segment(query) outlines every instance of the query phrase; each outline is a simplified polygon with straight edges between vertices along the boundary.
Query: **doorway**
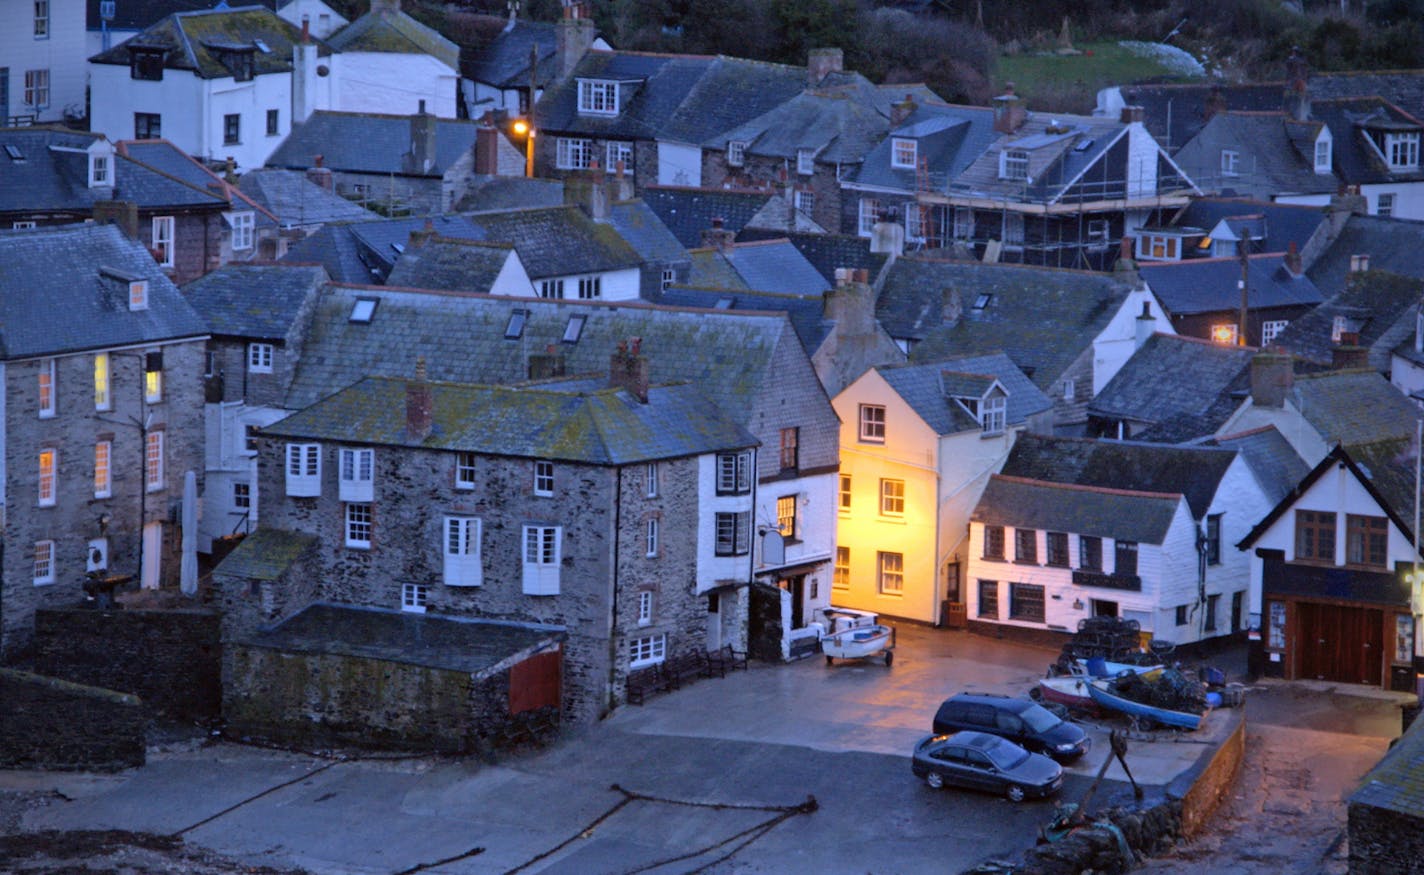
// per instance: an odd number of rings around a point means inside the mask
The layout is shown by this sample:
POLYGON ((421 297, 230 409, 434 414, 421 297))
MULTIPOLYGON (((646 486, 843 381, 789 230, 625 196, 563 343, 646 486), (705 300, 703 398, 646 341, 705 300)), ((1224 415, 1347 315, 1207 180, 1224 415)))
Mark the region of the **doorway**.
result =
POLYGON ((806 583, 806 574, 800 574, 791 577, 778 580, 778 586, 782 589, 788 591, 791 597, 791 629, 799 629, 805 627, 806 623, 805 613, 806 595, 805 591, 806 583))
POLYGON ((720 594, 716 592, 708 592, 707 597, 706 640, 706 648, 708 652, 719 650, 723 645, 721 625, 720 594))
POLYGON ((1384 658, 1383 611, 1378 609, 1298 602, 1296 608, 1295 662, 1298 667, 1295 677, 1303 679, 1316 679, 1379 686, 1382 682, 1382 667, 1384 658))
POLYGON ((1119 602, 1111 601, 1092 599, 1092 615, 1096 617, 1119 617, 1119 602))

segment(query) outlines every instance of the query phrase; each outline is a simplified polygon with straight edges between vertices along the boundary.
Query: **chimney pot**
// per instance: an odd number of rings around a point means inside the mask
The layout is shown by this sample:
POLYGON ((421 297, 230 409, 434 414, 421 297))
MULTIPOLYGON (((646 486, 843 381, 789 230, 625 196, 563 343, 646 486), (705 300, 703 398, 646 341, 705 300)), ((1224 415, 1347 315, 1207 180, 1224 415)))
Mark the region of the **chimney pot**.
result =
POLYGON ((640 353, 641 337, 634 337, 628 340, 618 342, 616 351, 611 355, 609 377, 610 385, 626 390, 641 403, 647 403, 649 395, 649 364, 646 357, 640 353))
POLYGON ((421 356, 417 358, 414 378, 406 382, 406 430, 408 439, 417 442, 423 441, 430 436, 433 426, 433 394, 427 378, 426 358, 421 356))
POLYGON ((1288 250, 1283 260, 1283 264, 1292 277, 1298 278, 1303 275, 1303 261, 1296 244, 1293 240, 1288 243, 1288 250))

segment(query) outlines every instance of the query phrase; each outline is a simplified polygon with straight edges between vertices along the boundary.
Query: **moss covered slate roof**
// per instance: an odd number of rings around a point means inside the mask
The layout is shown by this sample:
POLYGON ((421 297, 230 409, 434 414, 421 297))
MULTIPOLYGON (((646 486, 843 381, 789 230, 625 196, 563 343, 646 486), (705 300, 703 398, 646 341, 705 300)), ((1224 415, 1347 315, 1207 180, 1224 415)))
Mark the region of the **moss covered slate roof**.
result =
POLYGON ((1418 407, 1378 372, 1370 369, 1356 369, 1295 376, 1287 398, 1327 443, 1341 443, 1348 447, 1397 438, 1413 438, 1419 413, 1418 407))
POLYGON ((1346 800, 1350 808, 1365 806, 1382 809, 1404 815, 1417 821, 1424 816, 1424 721, 1416 719, 1407 732, 1388 750, 1384 756, 1362 779, 1358 789, 1346 800))
POLYGON ((465 240, 432 238, 417 246, 408 247, 396 262, 386 280, 391 286, 485 292, 490 291, 500 272, 515 252, 511 244, 496 244, 465 240))
MULTIPOLYGON (((252 49, 253 74, 290 73, 293 68, 293 46, 300 41, 300 29, 281 18, 268 8, 255 6, 173 13, 118 46, 89 58, 92 63, 129 66, 133 48, 163 48, 165 69, 190 70, 203 79, 227 78, 234 72, 221 62, 218 50, 224 47, 252 49), (259 41, 269 50, 264 52, 256 46, 259 41)), ((330 47, 313 38, 319 55, 330 55, 330 47)))
POLYGON ((1344 319, 1345 330, 1356 332, 1358 345, 1369 348, 1369 365, 1383 373, 1391 370, 1391 353, 1400 344, 1413 339, 1417 309, 1424 294, 1424 280, 1377 270, 1347 274, 1344 289, 1333 297, 1292 321, 1271 343, 1304 360, 1327 366, 1331 364, 1337 343, 1332 340, 1336 318, 1344 319))
POLYGON ((642 352, 650 358, 652 384, 685 381, 698 385, 716 405, 746 426, 780 343, 798 343, 786 315, 660 308, 629 301, 613 304, 333 285, 319 303, 285 406, 297 410, 369 375, 405 378, 414 373, 417 357, 425 356, 431 380, 476 384, 506 384, 528 379, 528 357, 552 347, 563 355, 569 374, 605 374, 618 341, 642 337, 642 352), (357 298, 373 298, 379 302, 370 324, 352 323, 348 317, 357 298), (578 343, 562 342, 571 316, 586 318, 578 343), (519 337, 505 337, 515 310, 528 314, 519 337))
POLYGON ((1190 433, 1179 435, 1182 440, 1212 434, 1235 410, 1237 402, 1232 399, 1231 389, 1247 388, 1247 372, 1255 348, 1222 345, 1198 339, 1158 333, 1152 336, 1131 356, 1088 406, 1089 415, 1171 427, 1173 431, 1185 427, 1190 433))
POLYGON ((215 570, 216 574, 244 579, 269 580, 279 580, 301 556, 304 552, 318 543, 319 537, 308 534, 263 527, 245 537, 240 544, 229 553, 215 570))
POLYGON ((1163 494, 1054 483, 994 474, 991 478, 971 517, 972 521, 988 525, 1060 531, 1141 543, 1162 544, 1184 498, 1178 494, 1163 494))
POLYGON ((609 389, 586 393, 555 391, 541 387, 480 386, 448 383, 428 383, 432 396, 432 429, 428 437, 414 439, 407 431, 406 398, 410 384, 406 379, 368 378, 264 429, 264 434, 293 438, 352 441, 387 446, 413 447, 539 458, 602 465, 619 465, 752 447, 760 442, 708 400, 696 387, 687 384, 653 387, 645 404, 624 391, 609 389))
POLYGON ((313 265, 255 265, 230 263, 183 286, 183 295, 205 321, 213 334, 265 340, 284 340, 291 331, 300 311, 328 279, 324 268, 313 265))
POLYGON ((426 54, 438 59, 453 71, 459 71, 459 47, 436 31, 397 9, 387 8, 373 9, 327 39, 328 43, 338 51, 416 54, 426 54))

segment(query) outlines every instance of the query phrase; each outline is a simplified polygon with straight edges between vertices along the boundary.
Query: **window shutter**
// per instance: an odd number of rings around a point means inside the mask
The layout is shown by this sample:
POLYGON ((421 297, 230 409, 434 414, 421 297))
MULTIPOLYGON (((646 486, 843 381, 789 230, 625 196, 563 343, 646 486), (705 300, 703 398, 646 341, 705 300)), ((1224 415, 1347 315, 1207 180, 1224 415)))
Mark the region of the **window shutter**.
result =
POLYGON ((286 447, 287 460, 286 469, 286 492, 289 497, 316 497, 320 495, 320 445, 288 443, 286 447))
POLYGON ((480 552, 481 523, 479 519, 460 517, 445 517, 444 522, 443 542, 444 564, 444 581, 447 586, 482 586, 482 566, 480 552))

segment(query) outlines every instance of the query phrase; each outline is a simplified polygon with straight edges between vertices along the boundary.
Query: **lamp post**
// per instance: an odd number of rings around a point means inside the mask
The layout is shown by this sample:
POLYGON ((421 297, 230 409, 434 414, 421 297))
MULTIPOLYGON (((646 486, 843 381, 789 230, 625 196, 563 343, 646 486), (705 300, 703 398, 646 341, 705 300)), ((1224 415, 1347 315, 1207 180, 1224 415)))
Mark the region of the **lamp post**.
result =
MULTIPOLYGON (((140 514, 138 524, 137 577, 142 588, 144 580, 146 508, 146 497, 148 489, 148 439, 151 416, 149 409, 149 380, 154 378, 161 379, 163 364, 163 353, 159 351, 128 353, 111 351, 107 354, 112 358, 133 358, 142 361, 142 378, 139 383, 140 404, 138 417, 130 417, 128 421, 103 417, 104 421, 132 426, 138 428, 140 456, 139 479, 140 514)), ((158 392, 163 391, 159 383, 158 392)))
POLYGON ((516 120, 513 126, 514 133, 524 136, 526 140, 525 147, 525 177, 534 178, 535 130, 531 123, 525 120, 516 120))

